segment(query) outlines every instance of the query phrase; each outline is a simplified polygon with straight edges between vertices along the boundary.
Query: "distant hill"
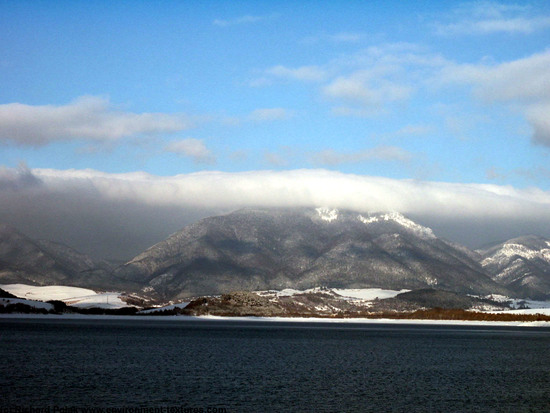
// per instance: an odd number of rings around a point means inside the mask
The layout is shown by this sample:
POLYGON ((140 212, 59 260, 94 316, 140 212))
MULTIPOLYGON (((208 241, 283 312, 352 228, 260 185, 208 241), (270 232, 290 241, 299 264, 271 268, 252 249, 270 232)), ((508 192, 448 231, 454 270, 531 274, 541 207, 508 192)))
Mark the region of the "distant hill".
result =
POLYGON ((65 245, 43 240, 34 240, 21 233, 11 226, 0 224, 0 284, 6 284, 21 283, 33 285, 66 285, 102 289, 109 287, 133 286, 132 283, 122 282, 111 275, 111 265, 105 261, 95 260, 65 245))

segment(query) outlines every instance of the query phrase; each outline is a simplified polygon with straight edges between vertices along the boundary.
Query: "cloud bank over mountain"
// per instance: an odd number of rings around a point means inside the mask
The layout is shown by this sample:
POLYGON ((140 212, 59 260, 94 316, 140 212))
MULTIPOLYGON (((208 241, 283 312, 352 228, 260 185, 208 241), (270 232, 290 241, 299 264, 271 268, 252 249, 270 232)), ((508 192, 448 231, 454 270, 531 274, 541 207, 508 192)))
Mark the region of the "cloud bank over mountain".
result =
POLYGON ((21 167, 0 169, 0 222, 8 222, 29 235, 65 242, 85 252, 104 257, 127 258, 200 218, 249 206, 268 207, 323 206, 368 212, 395 211, 405 214, 434 229, 438 235, 473 247, 531 232, 550 237, 550 193, 537 189, 519 189, 507 186, 403 180, 357 175, 325 170, 256 171, 232 173, 224 172, 202 172, 165 177, 139 172, 123 174, 112 174, 89 170, 30 169, 21 167))

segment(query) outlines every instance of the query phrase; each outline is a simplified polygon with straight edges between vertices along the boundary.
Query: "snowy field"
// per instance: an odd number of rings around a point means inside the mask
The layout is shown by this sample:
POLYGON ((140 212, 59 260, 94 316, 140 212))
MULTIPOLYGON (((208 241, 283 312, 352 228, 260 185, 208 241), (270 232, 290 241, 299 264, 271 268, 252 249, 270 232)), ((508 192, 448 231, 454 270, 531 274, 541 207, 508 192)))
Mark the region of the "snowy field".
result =
POLYGON ((81 308, 89 308, 96 307, 112 309, 122 308, 129 305, 120 299, 120 293, 114 292, 107 292, 99 293, 89 289, 66 286, 33 286, 22 284, 9 284, 7 285, 0 285, 0 288, 22 299, 40 301, 58 300, 64 302, 68 305, 81 308))
POLYGON ((411 290, 387 290, 378 288, 356 289, 343 289, 329 288, 314 288, 305 290, 285 289, 278 291, 274 290, 260 291, 255 292, 266 297, 270 295, 279 297, 292 296, 300 294, 315 293, 334 293, 340 296, 344 299, 360 300, 365 301, 372 301, 376 299, 381 299, 392 298, 401 293, 407 292, 411 290))
POLYGON ((377 288, 371 288, 367 289, 331 289, 336 293, 344 297, 349 298, 363 300, 368 301, 372 301, 378 299, 382 299, 393 298, 399 294, 404 293, 410 291, 405 289, 401 290, 388 290, 377 288))

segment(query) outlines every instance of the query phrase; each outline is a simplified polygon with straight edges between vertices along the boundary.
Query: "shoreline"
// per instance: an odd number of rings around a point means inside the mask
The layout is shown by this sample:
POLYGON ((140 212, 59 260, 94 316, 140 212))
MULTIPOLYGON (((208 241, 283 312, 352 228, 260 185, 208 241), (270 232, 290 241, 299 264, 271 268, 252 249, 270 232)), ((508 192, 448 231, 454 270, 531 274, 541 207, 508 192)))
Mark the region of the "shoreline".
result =
POLYGON ((333 318, 311 317, 255 317, 251 316, 239 317, 217 316, 208 315, 204 316, 171 315, 163 316, 155 316, 107 315, 63 314, 35 314, 9 313, 7 314, 0 314, 0 321, 4 319, 21 320, 25 319, 46 320, 138 320, 150 321, 152 320, 167 321, 226 321, 253 322, 291 322, 304 323, 359 324, 384 324, 407 325, 438 325, 461 326, 528 327, 542 327, 550 328, 550 321, 494 321, 472 320, 450 320, 428 319, 402 319, 380 318, 333 318))

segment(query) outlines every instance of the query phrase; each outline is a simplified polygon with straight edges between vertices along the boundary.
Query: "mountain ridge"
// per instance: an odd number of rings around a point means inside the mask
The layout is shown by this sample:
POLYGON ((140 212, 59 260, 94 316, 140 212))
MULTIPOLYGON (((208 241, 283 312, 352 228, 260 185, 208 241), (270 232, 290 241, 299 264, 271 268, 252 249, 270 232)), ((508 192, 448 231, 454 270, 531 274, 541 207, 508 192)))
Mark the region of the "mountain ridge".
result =
POLYGON ((221 294, 239 290, 248 291, 292 288, 304 290, 312 287, 411 289, 433 288, 474 295, 499 294, 523 298, 550 298, 550 241, 538 236, 523 236, 476 251, 436 236, 430 228, 423 226, 396 212, 380 212, 370 213, 324 207, 304 208, 245 208, 225 214, 205 218, 181 229, 121 265, 93 259, 63 244, 40 240, 32 240, 8 225, 0 224, 0 284, 25 283, 44 285, 61 284, 106 290, 115 288, 152 295, 166 301, 202 295, 221 294))
POLYGON ((506 291, 488 277, 479 264, 463 251, 436 237, 430 229, 422 226, 395 212, 362 214, 355 211, 324 208, 267 208, 261 209, 245 208, 225 215, 206 218, 185 228, 150 248, 119 268, 119 276, 145 282, 160 293, 179 290, 191 295, 222 293, 226 290, 258 290, 274 288, 309 288, 320 285, 355 288, 370 287, 399 288, 423 288, 438 285, 442 288, 457 288, 462 292, 506 291), (465 282, 459 282, 460 277, 465 277, 465 282))
POLYGON ((10 225, 0 224, 0 284, 25 283, 32 285, 47 285, 58 284, 101 289, 109 285, 113 287, 130 287, 133 283, 123 282, 112 275, 112 267, 110 263, 104 260, 96 260, 63 244, 51 241, 31 239, 10 225))

